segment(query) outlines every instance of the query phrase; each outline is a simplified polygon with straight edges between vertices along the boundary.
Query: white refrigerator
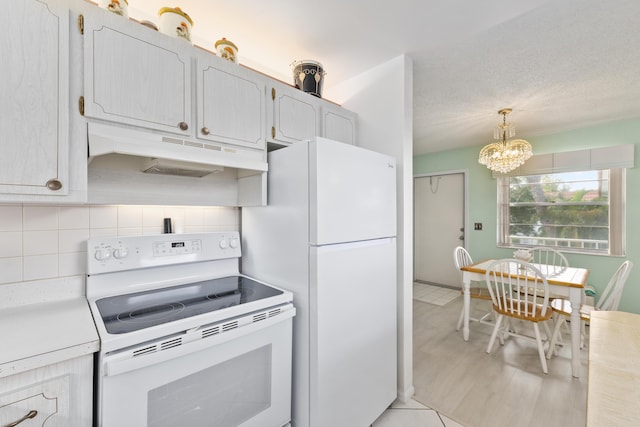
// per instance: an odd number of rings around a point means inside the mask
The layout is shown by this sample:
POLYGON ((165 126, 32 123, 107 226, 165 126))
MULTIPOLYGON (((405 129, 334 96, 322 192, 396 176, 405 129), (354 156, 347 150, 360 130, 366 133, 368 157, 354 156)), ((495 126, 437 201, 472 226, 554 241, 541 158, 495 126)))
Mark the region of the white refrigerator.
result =
POLYGON ((268 154, 268 206, 242 208, 243 273, 292 291, 297 312, 294 322, 292 427, 368 427, 397 397, 396 259, 396 167, 394 158, 380 153, 318 137, 312 141, 299 142, 268 154))

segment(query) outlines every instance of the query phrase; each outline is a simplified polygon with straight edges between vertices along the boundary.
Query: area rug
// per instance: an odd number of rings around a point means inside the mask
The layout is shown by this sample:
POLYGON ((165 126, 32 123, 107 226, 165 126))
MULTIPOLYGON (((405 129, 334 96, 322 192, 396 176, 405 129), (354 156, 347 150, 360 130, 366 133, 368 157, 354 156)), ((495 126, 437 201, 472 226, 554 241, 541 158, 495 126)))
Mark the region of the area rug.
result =
POLYGON ((440 306, 442 306, 461 296, 461 294, 459 290, 430 285, 422 283, 414 282, 413 287, 413 299, 423 302, 440 306))

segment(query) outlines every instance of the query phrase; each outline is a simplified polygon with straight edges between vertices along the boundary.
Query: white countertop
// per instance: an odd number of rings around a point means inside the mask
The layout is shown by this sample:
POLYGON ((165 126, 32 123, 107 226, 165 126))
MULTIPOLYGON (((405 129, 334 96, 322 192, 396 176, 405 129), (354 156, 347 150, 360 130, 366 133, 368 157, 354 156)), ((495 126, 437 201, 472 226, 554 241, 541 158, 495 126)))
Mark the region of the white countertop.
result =
POLYGON ((66 282, 60 287, 55 281, 48 286, 52 294, 48 297, 37 291, 32 303, 26 305, 24 295, 42 288, 42 283, 34 283, 35 288, 28 283, 14 286, 0 286, 0 298, 4 301, 0 308, 0 338, 3 342, 0 346, 0 378, 92 353, 99 351, 99 338, 85 296, 56 292, 70 288, 66 282), (13 305, 8 303, 7 298, 21 303, 13 305))
POLYGON ((640 315, 631 313, 610 311, 592 311, 590 324, 588 385, 587 402, 587 427, 611 426, 637 426, 640 419, 640 353, 640 315))

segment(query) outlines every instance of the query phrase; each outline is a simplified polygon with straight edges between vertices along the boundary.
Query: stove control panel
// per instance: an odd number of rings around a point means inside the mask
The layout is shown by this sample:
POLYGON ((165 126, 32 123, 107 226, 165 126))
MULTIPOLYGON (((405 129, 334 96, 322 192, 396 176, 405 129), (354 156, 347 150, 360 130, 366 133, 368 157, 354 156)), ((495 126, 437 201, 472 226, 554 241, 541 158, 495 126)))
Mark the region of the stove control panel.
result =
POLYGON ((202 241, 198 239, 194 240, 188 240, 155 242, 153 248, 153 256, 166 256, 199 253, 202 249, 202 241))
POLYGON ((214 260, 241 258, 240 238, 238 232, 232 232, 222 232, 178 234, 168 234, 141 236, 102 237, 93 238, 88 241, 88 273, 93 274, 119 271, 165 265, 214 260))

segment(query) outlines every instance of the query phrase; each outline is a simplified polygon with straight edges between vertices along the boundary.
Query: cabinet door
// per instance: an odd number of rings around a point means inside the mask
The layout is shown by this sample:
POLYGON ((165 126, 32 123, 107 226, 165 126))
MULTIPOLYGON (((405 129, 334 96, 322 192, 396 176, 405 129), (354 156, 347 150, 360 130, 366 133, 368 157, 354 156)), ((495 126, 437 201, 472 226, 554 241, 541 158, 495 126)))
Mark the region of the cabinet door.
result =
POLYGON ((203 58, 198 59, 197 76, 197 120, 198 124, 197 137, 208 140, 261 149, 265 148, 265 81, 259 77, 257 73, 252 73, 236 64, 215 57, 203 58))
POLYGON ((322 136, 329 139, 353 145, 357 145, 357 136, 356 132, 357 124, 357 115, 354 113, 338 106, 333 106, 327 105, 322 107, 322 136))
POLYGON ((66 195, 68 191, 68 167, 69 145, 68 114, 69 79, 68 75, 69 59, 69 11, 63 0, 43 1, 27 0, 13 3, 11 9, 0 15, 0 52, 2 59, 0 85, 0 97, 3 107, 0 116, 0 193, 11 194, 48 195, 66 195))
POLYGON ((45 382, 8 393, 0 395, 0 425, 15 425, 63 427, 70 425, 70 385, 69 376, 65 375, 45 382))
POLYGON ((279 143, 292 143, 303 140, 312 139, 316 136, 320 135, 320 101, 312 96, 297 89, 283 85, 279 86, 274 86, 271 90, 271 122, 272 126, 270 132, 271 141, 279 143))
POLYGON ((191 97, 190 86, 192 46, 182 39, 172 38, 98 7, 86 10, 85 18, 85 49, 84 62, 85 72, 84 115, 89 117, 185 135, 191 135, 191 97))

